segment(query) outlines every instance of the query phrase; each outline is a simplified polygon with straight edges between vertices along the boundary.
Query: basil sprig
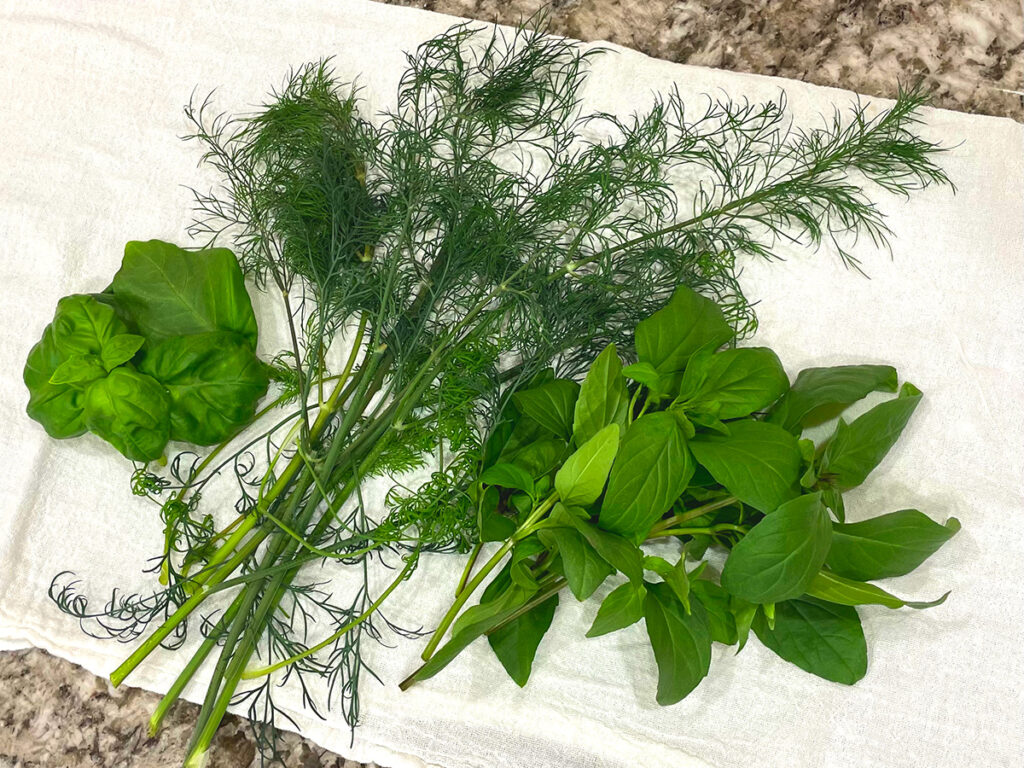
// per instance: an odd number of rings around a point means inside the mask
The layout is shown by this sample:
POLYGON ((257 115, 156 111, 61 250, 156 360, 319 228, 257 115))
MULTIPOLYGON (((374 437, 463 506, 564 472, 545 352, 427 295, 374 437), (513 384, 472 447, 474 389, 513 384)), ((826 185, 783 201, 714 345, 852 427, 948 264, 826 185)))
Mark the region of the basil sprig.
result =
POLYGON ((917 510, 903 510, 855 523, 844 522, 843 492, 862 484, 898 440, 922 396, 911 384, 849 422, 839 417, 833 434, 818 444, 801 438, 804 428, 825 423, 871 392, 897 390, 896 370, 886 366, 844 366, 803 370, 791 385, 778 357, 768 349, 724 347, 733 337, 717 305, 683 286, 664 308, 636 327, 638 361, 624 368, 612 344, 597 356, 582 383, 546 377, 514 395, 515 406, 489 439, 472 497, 477 498, 483 539, 504 543, 469 584, 480 585, 491 571, 497 571, 477 605, 464 609, 474 588, 464 586, 424 652, 426 663, 403 683, 403 688, 438 673, 477 637, 486 636, 499 660, 518 685, 525 684, 564 587, 579 601, 601 600, 587 637, 623 630, 643 620, 658 670, 657 702, 668 706, 689 694, 709 672, 712 642, 743 647, 751 631, 780 657, 822 678, 851 685, 867 673, 867 649, 857 605, 927 608, 945 601, 909 602, 868 581, 906 574, 921 564, 960 528, 955 518, 941 526, 917 510), (675 541, 678 554, 670 559, 644 551, 648 542, 675 541), (718 579, 702 560, 710 548, 728 555, 718 579), (617 574, 621 582, 607 591, 601 587, 617 574))

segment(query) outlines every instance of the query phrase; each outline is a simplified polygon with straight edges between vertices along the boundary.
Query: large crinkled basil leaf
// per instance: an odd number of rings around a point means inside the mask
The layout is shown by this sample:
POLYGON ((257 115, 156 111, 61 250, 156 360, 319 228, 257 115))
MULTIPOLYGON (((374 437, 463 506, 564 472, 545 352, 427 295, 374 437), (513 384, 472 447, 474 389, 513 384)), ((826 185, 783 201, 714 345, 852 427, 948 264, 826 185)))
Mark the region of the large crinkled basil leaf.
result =
POLYGON ((802 460, 798 442, 795 437, 778 426, 756 421, 739 421, 728 424, 729 435, 701 434, 690 441, 690 448, 698 463, 707 469, 717 482, 724 486, 739 499, 767 513, 799 495, 802 460))
POLYGON ((732 594, 753 603, 773 603, 801 596, 823 565, 830 546, 831 534, 831 522, 818 493, 802 496, 784 504, 761 520, 733 547, 725 564, 721 577, 721 585, 732 594))
POLYGON ((687 410, 707 409, 722 420, 743 417, 765 408, 775 402, 787 390, 789 382, 778 356, 771 349, 752 347, 725 350, 712 354, 701 354, 693 356, 685 371, 681 383, 679 399, 687 410))
POLYGON ((801 371, 790 389, 774 407, 768 417, 768 421, 778 424, 788 431, 799 434, 803 428, 817 425, 837 416, 851 404, 876 391, 895 392, 897 387, 897 370, 891 366, 877 365, 850 365, 820 368, 811 368, 801 371))
POLYGON ((683 370, 691 356, 699 349, 706 347, 713 348, 720 346, 730 340, 734 333, 717 304, 685 286, 679 286, 666 306, 638 324, 635 333, 635 344, 639 361, 650 364, 660 373, 665 374, 683 370))
POLYGON ((806 671, 828 680, 849 685, 854 684, 865 675, 867 667, 867 654, 866 643, 859 617, 854 607, 826 603, 810 598, 803 598, 779 603, 775 607, 774 628, 770 628, 764 616, 759 612, 752 626, 760 641, 779 656, 806 671))
POLYGON ((160 458, 169 439, 170 425, 170 399, 161 384, 151 377, 127 367, 117 367, 105 378, 92 383, 85 394, 85 423, 91 431, 111 444, 126 457, 134 461, 148 462, 160 458))
POLYGON ((664 583, 647 583, 644 605, 644 614, 647 631, 659 671, 657 703, 664 706, 676 703, 694 690, 708 673, 710 666, 712 638, 705 611, 701 603, 694 601, 690 614, 686 612, 671 587, 664 583))
POLYGON ((826 562, 831 570, 845 577, 865 581, 904 575, 911 572, 933 554, 961 528, 957 518, 950 518, 943 526, 917 510, 907 509, 850 524, 834 523, 832 542, 826 562))
POLYGON ((266 393, 268 382, 265 367, 255 356, 246 341, 232 333, 217 332, 169 338, 147 351, 139 369, 161 383, 168 391, 171 399, 170 426, 171 439, 202 445, 217 444, 227 439, 253 419, 257 401, 266 393))
POLYGON ((119 317, 111 305, 99 301, 93 296, 85 294, 73 294, 59 299, 53 322, 53 334, 58 349, 65 359, 75 355, 101 356, 105 346, 115 337, 128 332, 128 328, 119 317))
POLYGON ((614 424, 624 431, 629 400, 629 396, 622 373, 622 367, 617 355, 615 345, 610 343, 594 360, 580 389, 578 398, 575 403, 573 425, 573 437, 577 445, 582 445, 607 426, 614 424))
POLYGON ((643 540, 652 526, 672 505, 685 489, 695 469, 680 426, 670 412, 658 412, 642 416, 633 423, 626 432, 610 473, 608 485, 599 515, 599 526, 636 542, 643 540))
POLYGON ((190 252, 172 244, 156 240, 128 242, 123 261, 112 282, 112 291, 144 336, 152 342, 178 336, 224 331, 238 334, 255 350, 257 341, 257 324, 241 271, 233 253, 223 247, 190 252))
POLYGON ((29 391, 29 400, 26 410, 28 416, 43 426, 50 437, 62 439, 79 436, 87 430, 84 419, 84 390, 69 383, 55 384, 51 382, 52 376, 64 361, 64 357, 58 349, 54 336, 52 323, 45 328, 41 339, 33 347, 29 353, 23 373, 23 379, 29 391))
POLYGON ((860 485, 881 462, 898 439, 921 399, 921 392, 907 381, 903 386, 898 397, 877 405, 847 425, 841 418, 835 433, 826 446, 818 470, 819 477, 828 481, 839 491, 845 491, 860 485))

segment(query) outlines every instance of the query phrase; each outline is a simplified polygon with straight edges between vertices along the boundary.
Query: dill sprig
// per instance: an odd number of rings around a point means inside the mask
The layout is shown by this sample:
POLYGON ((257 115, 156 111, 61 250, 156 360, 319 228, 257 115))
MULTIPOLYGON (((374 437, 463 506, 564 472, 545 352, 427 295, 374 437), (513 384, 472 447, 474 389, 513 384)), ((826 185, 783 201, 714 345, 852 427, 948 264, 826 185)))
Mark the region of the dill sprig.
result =
MULTIPOLYGON (((322 675, 350 724, 358 721, 364 641, 415 633, 388 623, 380 606, 426 551, 466 551, 477 540, 469 487, 486 440, 515 389, 551 368, 564 377, 577 374, 610 342, 630 359, 633 329, 683 283, 716 300, 740 335, 754 330, 756 317, 737 280, 743 257, 776 258, 779 242, 832 243, 845 262, 857 266, 848 244, 861 234, 882 246, 890 232, 868 189, 904 194, 948 179, 933 159, 939 148, 913 133, 926 95, 919 88, 901 92, 894 107, 872 118, 862 104, 811 129, 792 128, 783 98, 764 104, 707 99, 694 114, 675 91, 632 116, 586 113, 577 98, 597 50, 526 28, 510 33, 458 25, 410 54, 392 109, 374 117, 361 114, 358 90, 339 81, 328 59, 297 68, 256 114, 217 114, 209 97, 185 109, 204 162, 220 175, 219 186, 196 194, 195 236, 232 244, 247 275, 283 302, 292 344, 272 366, 282 390, 277 406, 297 400, 296 413, 267 415, 273 424, 243 446, 219 447, 203 463, 173 464, 170 486, 145 477, 137 486, 154 498, 167 489, 174 503, 162 501, 168 532, 161 569, 168 586, 149 599, 113 600, 108 607, 137 637, 155 616, 167 618, 111 678, 118 683, 158 645, 184 636, 189 615, 212 594, 233 593, 231 606, 200 621, 204 640, 154 715, 154 728, 196 670, 217 652, 208 693, 190 747, 189 764, 199 764, 230 701, 247 698, 253 719, 273 719, 269 678, 235 696, 241 681, 281 667, 314 706, 303 676, 322 675), (196 508, 205 483, 230 470, 239 486, 238 519, 220 532, 196 508), (358 594, 339 603, 319 584, 297 582, 304 566, 333 559, 361 574, 358 594), (359 487, 371 475, 396 475, 429 463, 437 468, 420 488, 404 488, 400 478, 376 517, 363 503, 359 487), (327 370, 327 351, 341 338, 353 351, 341 374, 327 370), (383 594, 370 593, 369 571, 382 563, 394 569, 394 581, 383 594), (265 667, 249 669, 254 654, 265 667)), ((54 599, 81 619, 91 616, 81 598, 54 583, 54 599)), ((260 725, 262 754, 274 759, 273 737, 260 725)))

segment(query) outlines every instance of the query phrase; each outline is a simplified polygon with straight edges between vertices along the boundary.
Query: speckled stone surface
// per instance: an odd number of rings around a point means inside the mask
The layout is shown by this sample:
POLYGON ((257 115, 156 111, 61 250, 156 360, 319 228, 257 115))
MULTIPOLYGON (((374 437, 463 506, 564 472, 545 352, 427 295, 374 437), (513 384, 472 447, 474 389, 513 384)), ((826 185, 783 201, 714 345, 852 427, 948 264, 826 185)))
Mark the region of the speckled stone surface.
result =
MULTIPOLYGON (((1024 91, 1024 16, 1020 0, 741 0, 554 0, 551 20, 555 31, 584 40, 604 39, 673 61, 788 77, 890 98, 900 82, 922 77, 935 93, 935 105, 958 110, 1005 116, 1024 121, 1024 97, 1010 91, 1024 91)), ((107 682, 40 650, 0 654, 0 768, 158 768, 180 762, 198 708, 188 703, 176 706, 157 738, 147 738, 145 725, 158 697, 135 689, 113 690, 107 682)), ((394 0, 398 3, 484 20, 512 23, 537 11, 542 0, 394 0)), ((244 721, 229 716, 218 735, 209 768, 247 768, 257 763, 255 746, 244 721)), ((354 768, 358 766, 288 733, 280 745, 288 768, 354 768)))
MULTIPOLYGON (((869 95, 893 97, 899 84, 922 78, 933 92, 936 107, 1024 119, 1024 17, 1021 0, 556 0, 550 5, 553 31, 582 40, 607 40, 656 57, 689 64, 786 77, 822 85, 842 87, 869 95)), ((547 4, 542 0, 385 0, 440 12, 512 24, 547 4)))

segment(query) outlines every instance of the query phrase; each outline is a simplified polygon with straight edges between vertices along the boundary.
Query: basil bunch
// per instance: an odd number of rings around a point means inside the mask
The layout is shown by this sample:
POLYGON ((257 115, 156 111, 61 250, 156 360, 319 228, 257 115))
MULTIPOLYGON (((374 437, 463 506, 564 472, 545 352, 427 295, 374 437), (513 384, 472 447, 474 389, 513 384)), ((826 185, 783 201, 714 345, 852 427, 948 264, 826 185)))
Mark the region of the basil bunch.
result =
POLYGON ((624 368, 611 344, 594 361, 582 385, 548 375, 517 394, 485 446, 482 471, 474 487, 482 540, 503 543, 473 578, 471 558, 453 604, 423 653, 426 663, 403 683, 403 688, 437 673, 471 642, 483 635, 511 677, 521 686, 527 682, 538 645, 550 625, 564 587, 579 601, 588 600, 613 573, 626 578, 603 599, 587 637, 600 636, 644 620, 659 672, 657 701, 665 706, 683 699, 709 672, 712 641, 743 647, 751 631, 781 658, 825 679, 852 685, 867 672, 866 641, 855 605, 925 608, 943 602, 917 603, 900 599, 868 581, 906 574, 922 563, 960 528, 955 518, 942 526, 914 509, 846 524, 842 493, 861 484, 895 444, 922 395, 906 382, 896 398, 880 403, 849 423, 840 418, 833 435, 818 445, 801 437, 804 429, 825 423, 871 392, 897 390, 897 372, 889 366, 845 366, 804 370, 791 385, 777 356, 767 348, 723 348, 734 336, 717 305, 682 286, 667 306, 636 326, 637 362, 624 368), (680 543, 675 563, 640 546, 661 539, 680 543), (716 547, 728 553, 719 579, 713 578, 704 554, 716 547), (477 604, 458 615, 470 596, 497 569, 477 604), (451 639, 434 652, 450 626, 451 639))
POLYGON ((23 376, 30 394, 27 412, 54 438, 71 438, 90 431, 109 442, 129 459, 146 462, 160 458, 169 439, 207 446, 224 441, 253 419, 256 402, 267 392, 267 368, 256 358, 257 324, 237 261, 231 251, 221 248, 190 252, 165 242, 128 242, 122 264, 106 292, 99 294, 74 294, 60 299, 54 318, 28 356, 23 376))

